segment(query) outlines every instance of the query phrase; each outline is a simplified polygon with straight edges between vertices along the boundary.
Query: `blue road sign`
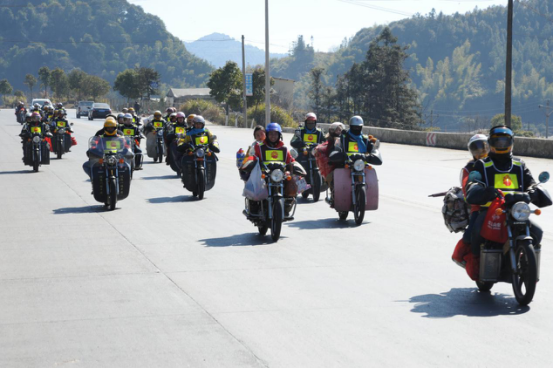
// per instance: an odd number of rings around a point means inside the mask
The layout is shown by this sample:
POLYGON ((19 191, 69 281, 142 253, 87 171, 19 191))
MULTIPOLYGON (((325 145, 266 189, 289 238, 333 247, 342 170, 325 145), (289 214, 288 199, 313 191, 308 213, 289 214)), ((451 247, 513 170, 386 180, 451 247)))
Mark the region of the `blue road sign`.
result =
POLYGON ((246 84, 246 96, 253 96, 253 80, 252 73, 247 73, 245 74, 246 84))

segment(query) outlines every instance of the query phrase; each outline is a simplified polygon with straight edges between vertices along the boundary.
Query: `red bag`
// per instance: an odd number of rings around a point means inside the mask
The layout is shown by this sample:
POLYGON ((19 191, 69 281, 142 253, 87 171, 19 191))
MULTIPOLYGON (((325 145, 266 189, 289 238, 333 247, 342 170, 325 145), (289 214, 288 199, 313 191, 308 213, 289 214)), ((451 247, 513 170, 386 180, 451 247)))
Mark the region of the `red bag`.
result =
POLYGON ((486 239, 494 242, 501 243, 505 243, 508 239, 508 235, 506 225, 506 213, 497 214, 496 210, 500 208, 504 205, 505 201, 503 197, 498 197, 493 201, 488 210, 482 227, 480 235, 486 239))
POLYGON ((48 143, 50 152, 53 152, 53 148, 52 144, 51 139, 50 137, 45 137, 45 141, 49 142, 48 143))
POLYGON ((76 146, 77 144, 76 138, 72 136, 71 138, 72 146, 76 146))
POLYGON ((328 151, 328 141, 318 145, 315 149, 315 155, 317 164, 323 178, 325 178, 334 168, 332 164, 329 164, 328 151))

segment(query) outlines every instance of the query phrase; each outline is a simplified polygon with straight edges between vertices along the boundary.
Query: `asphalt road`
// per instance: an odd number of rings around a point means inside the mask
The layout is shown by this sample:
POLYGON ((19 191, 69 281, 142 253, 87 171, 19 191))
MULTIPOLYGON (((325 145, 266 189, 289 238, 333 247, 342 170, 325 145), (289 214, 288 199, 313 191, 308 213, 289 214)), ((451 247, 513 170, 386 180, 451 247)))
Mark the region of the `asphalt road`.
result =
MULTIPOLYGON (((0 111, 0 367, 343 367, 413 367, 417 366, 542 367, 551 366, 553 283, 553 211, 547 208, 538 220, 544 229, 541 278, 534 301, 527 307, 518 307, 509 284, 496 284, 489 295, 478 293, 474 283, 449 258, 460 235, 448 233, 441 218, 441 199, 426 196, 458 184, 459 171, 468 159, 467 152, 440 149, 382 144, 384 166, 377 168, 380 181, 380 210, 367 213, 363 225, 356 227, 352 218, 344 222, 323 202, 300 201, 294 221, 284 225, 279 243, 258 235, 254 226, 243 217, 242 185, 235 167, 235 152, 253 141, 250 131, 213 126, 221 145, 217 183, 202 202, 193 198, 166 164, 156 164, 146 157, 143 171, 136 172, 128 199, 118 203, 118 210, 107 212, 92 198, 90 182, 82 169, 88 139, 102 124, 100 120, 74 119, 74 110, 69 111, 78 143, 62 160, 53 159, 37 173, 22 164, 18 125, 11 110, 0 111)), ((525 160, 536 177, 541 170, 553 171, 550 160, 529 158, 525 160)))

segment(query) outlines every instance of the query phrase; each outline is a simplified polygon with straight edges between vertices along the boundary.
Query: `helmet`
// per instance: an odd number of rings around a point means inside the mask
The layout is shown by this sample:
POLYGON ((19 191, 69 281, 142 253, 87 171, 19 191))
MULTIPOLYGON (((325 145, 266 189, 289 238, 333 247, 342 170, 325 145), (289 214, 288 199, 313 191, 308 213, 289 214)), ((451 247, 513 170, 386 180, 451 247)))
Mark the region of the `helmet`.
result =
POLYGON ((28 119, 32 117, 32 116, 31 112, 27 112, 25 117, 27 118, 25 119, 28 119))
POLYGON ((510 154, 512 151, 514 143, 514 133, 509 127, 505 126, 495 126, 490 131, 488 140, 490 148, 490 152, 497 154, 510 154))
POLYGON ((130 119, 132 121, 133 118, 132 114, 128 113, 127 113, 123 115, 124 119, 130 119))
POLYGON ((117 116, 117 120, 121 119, 119 118, 124 118, 125 114, 121 113, 120 112, 117 116))
POLYGON ((310 121, 317 121, 317 117, 315 113, 311 112, 310 112, 305 115, 305 122, 310 121))
POLYGON ((128 108, 128 112, 132 113, 136 112, 135 111, 133 107, 129 107, 131 108, 128 108))
POLYGON ((155 111, 153 115, 154 117, 154 118, 158 119, 162 117, 162 115, 160 111, 158 110, 156 111, 155 111))
POLYGON ((126 114, 129 110, 127 108, 123 108, 122 111, 122 113, 126 114))
POLYGON ((173 111, 174 110, 170 107, 166 109, 166 112, 169 116, 173 111))
POLYGON ((469 151, 472 155, 474 159, 481 159, 487 157, 489 150, 488 138, 482 134, 477 134, 471 137, 467 145, 469 151))
POLYGON ((199 123, 203 124, 205 127, 205 119, 200 115, 196 115, 193 120, 193 122, 194 124, 199 123))
POLYGON ((266 132, 268 133, 272 131, 276 131, 282 134, 282 130, 280 125, 277 123, 273 122, 269 124, 268 124, 266 128, 266 132))
POLYGON ((58 102, 56 105, 57 108, 60 109, 64 106, 63 105, 61 102, 58 102))
POLYGON ((171 119, 174 118, 176 119, 177 118, 177 114, 178 113, 174 112, 172 113, 171 113, 169 118, 171 119))
POLYGON ((344 124, 343 124, 340 122, 333 122, 329 127, 329 132, 331 135, 335 135, 334 134, 339 127, 342 130, 346 129, 345 128, 344 124))
POLYGON ((117 123, 113 117, 109 117, 105 120, 104 125, 104 130, 105 134, 109 136, 113 136, 116 134, 117 128, 117 123))
POLYGON ((357 126, 363 126, 364 124, 363 120, 361 116, 356 115, 351 118, 349 122, 350 127, 357 126))
POLYGON ((194 119, 196 115, 195 114, 191 114, 187 117, 186 121, 187 119, 187 123, 191 124, 193 123, 193 119, 194 119))
POLYGON ((40 104, 36 103, 32 106, 36 109, 40 109, 40 104))
POLYGON ((42 118, 41 117, 40 113, 39 113, 35 111, 31 115, 31 120, 34 122, 40 122, 42 118))
POLYGON ((186 118, 186 116, 183 112, 180 112, 176 113, 177 118, 186 118))

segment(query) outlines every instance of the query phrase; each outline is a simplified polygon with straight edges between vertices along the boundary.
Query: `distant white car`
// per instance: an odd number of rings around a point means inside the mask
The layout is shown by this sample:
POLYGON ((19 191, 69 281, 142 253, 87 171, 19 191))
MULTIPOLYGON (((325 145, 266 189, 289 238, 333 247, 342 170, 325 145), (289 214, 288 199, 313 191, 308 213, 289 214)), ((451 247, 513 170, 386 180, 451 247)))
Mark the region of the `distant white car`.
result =
POLYGON ((33 99, 31 103, 31 107, 32 106, 36 103, 37 103, 42 107, 47 101, 51 107, 52 106, 53 106, 52 102, 48 99, 33 99))

